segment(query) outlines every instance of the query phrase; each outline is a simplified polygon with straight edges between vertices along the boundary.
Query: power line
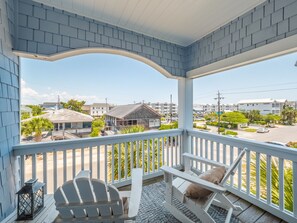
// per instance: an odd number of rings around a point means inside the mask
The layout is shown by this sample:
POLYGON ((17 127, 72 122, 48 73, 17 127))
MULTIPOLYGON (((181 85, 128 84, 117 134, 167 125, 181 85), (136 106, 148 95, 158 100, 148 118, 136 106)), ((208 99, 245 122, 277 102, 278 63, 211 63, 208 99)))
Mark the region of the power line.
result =
POLYGON ((239 92, 235 92, 223 93, 226 94, 240 94, 251 93, 255 93, 266 92, 281 91, 292 90, 297 89, 297 87, 295 88, 290 88, 274 89, 269 90, 253 91, 249 91, 239 92))
POLYGON ((221 97, 221 95, 219 91, 218 90, 217 97, 218 98, 213 98, 218 101, 218 134, 220 134, 220 117, 221 113, 220 108, 220 103, 223 98, 224 100, 224 97, 221 97))

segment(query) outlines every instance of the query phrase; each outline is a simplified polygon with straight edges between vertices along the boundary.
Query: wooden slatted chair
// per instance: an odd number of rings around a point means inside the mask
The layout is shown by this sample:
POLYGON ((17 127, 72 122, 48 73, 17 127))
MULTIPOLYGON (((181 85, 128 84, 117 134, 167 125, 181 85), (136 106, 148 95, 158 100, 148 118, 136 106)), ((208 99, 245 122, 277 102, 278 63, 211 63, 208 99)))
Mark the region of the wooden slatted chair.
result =
POLYGON ((62 186, 58 188, 54 194, 55 204, 59 214, 55 222, 82 222, 86 221, 91 222, 127 222, 124 220, 134 221, 137 215, 140 203, 142 188, 142 169, 132 169, 132 186, 131 191, 118 191, 118 189, 112 185, 106 185, 105 182, 97 179, 90 179, 89 171, 82 171, 72 180, 65 182, 62 186), (128 199, 128 206, 126 202, 128 199))
POLYGON ((166 184, 165 202, 164 203, 166 209, 174 216, 179 220, 184 223, 194 223, 179 210, 174 206, 173 201, 173 197, 174 197, 181 202, 203 222, 208 223, 208 222, 212 223, 216 222, 214 220, 207 212, 211 204, 221 207, 229 211, 228 212, 225 222, 230 222, 231 216, 234 209, 240 211, 241 207, 233 204, 224 194, 226 191, 225 185, 230 175, 234 175, 240 162, 246 151, 244 148, 239 154, 236 160, 229 166, 210 160, 204 158, 198 157, 188 153, 183 154, 185 166, 185 171, 183 172, 180 171, 167 166, 160 167, 164 172, 164 176, 166 184), (197 177, 192 170, 191 165, 192 161, 196 161, 215 167, 219 167, 224 166, 227 170, 222 180, 219 185, 206 181, 197 177), (212 191, 213 193, 206 198, 208 199, 192 199, 185 196, 186 188, 192 183, 196 184, 205 189, 212 191))

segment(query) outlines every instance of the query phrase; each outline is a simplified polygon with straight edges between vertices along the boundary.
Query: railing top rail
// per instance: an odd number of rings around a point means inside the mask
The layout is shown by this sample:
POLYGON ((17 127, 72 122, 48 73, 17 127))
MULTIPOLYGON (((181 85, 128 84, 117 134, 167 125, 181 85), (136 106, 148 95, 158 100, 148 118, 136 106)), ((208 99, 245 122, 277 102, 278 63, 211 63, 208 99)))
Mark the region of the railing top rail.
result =
POLYGON ((187 130, 188 135, 201 138, 212 141, 217 142, 224 144, 241 148, 247 148, 251 151, 260 152, 258 153, 266 154, 277 157, 297 162, 297 149, 275 145, 269 144, 262 142, 247 139, 230 137, 225 136, 212 133, 199 131, 195 130, 187 130))
POLYGON ((145 140, 160 137, 172 136, 179 135, 183 133, 183 129, 174 129, 170 130, 154 131, 148 132, 138 133, 118 135, 110 136, 98 137, 78 139, 66 140, 61 141, 45 142, 25 144, 21 144, 13 146, 13 151, 15 156, 33 154, 46 152, 59 151, 70 149, 82 148, 101 145, 106 145, 110 144, 121 143, 139 140, 145 140))

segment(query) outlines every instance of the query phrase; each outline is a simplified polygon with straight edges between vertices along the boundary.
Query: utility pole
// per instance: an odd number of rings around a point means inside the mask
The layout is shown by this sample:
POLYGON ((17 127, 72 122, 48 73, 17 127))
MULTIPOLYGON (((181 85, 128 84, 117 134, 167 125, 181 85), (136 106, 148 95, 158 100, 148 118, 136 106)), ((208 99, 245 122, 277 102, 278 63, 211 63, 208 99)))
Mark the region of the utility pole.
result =
POLYGON ((108 112, 107 107, 107 98, 105 98, 106 111, 106 114, 108 112))
POLYGON ((58 101, 57 110, 61 109, 60 108, 60 96, 58 94, 58 101))
POLYGON ((221 100, 225 98, 223 97, 221 97, 221 95, 219 91, 218 90, 217 97, 218 98, 213 98, 218 101, 218 134, 220 134, 220 121, 221 111, 220 107, 221 103, 221 100))
POLYGON ((170 108, 169 106, 170 110, 169 113, 170 111, 170 121, 172 124, 172 94, 170 94, 170 108))

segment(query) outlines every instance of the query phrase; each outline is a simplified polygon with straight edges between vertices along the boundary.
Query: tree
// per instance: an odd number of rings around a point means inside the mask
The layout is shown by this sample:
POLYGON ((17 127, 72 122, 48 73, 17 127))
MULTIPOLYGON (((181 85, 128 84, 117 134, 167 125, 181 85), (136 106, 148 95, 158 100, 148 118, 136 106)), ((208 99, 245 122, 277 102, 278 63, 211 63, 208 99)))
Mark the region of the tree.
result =
POLYGON ((233 112, 229 112, 222 114, 221 119, 222 117, 222 121, 227 122, 231 124, 247 123, 249 120, 240 112, 236 112, 237 111, 233 112))
POLYGON ((99 133, 102 128, 104 128, 105 124, 105 117, 103 116, 100 118, 94 119, 92 123, 92 131, 90 135, 91 137, 95 137, 99 136, 99 133))
POLYGON ((283 124, 292 125, 292 124, 296 122, 295 121, 297 114, 296 110, 293 108, 288 106, 284 106, 284 107, 281 113, 281 119, 283 123, 283 124))
POLYGON ((71 99, 67 102, 66 103, 62 102, 63 108, 69 109, 74 111, 81 112, 82 112, 82 109, 83 105, 87 102, 83 101, 79 101, 74 99, 71 99))
POLYGON ((208 114, 207 114, 204 116, 205 120, 210 121, 217 121, 218 117, 217 113, 213 112, 212 112, 208 114))
POLYGON ((32 110, 32 114, 33 116, 37 116, 43 114, 43 108, 41 106, 37 105, 28 105, 27 107, 31 108, 32 110))
POLYGON ((280 121, 281 117, 279 115, 273 114, 266 114, 268 115, 263 116, 263 118, 267 124, 270 123, 275 123, 279 121, 280 121))
POLYGON ((34 138, 36 142, 40 142, 42 138, 42 132, 45 131, 49 131, 53 129, 53 124, 49 119, 43 118, 34 118, 30 120, 23 123, 22 122, 21 131, 22 135, 29 136, 33 134, 34 134, 34 138))
POLYGON ((263 118, 263 116, 261 115, 259 110, 253 110, 243 113, 248 120, 249 118, 249 122, 252 123, 256 122, 257 121, 261 121, 263 118))
POLYGON ((30 118, 30 113, 28 112, 21 112, 21 120, 24 120, 30 118))

